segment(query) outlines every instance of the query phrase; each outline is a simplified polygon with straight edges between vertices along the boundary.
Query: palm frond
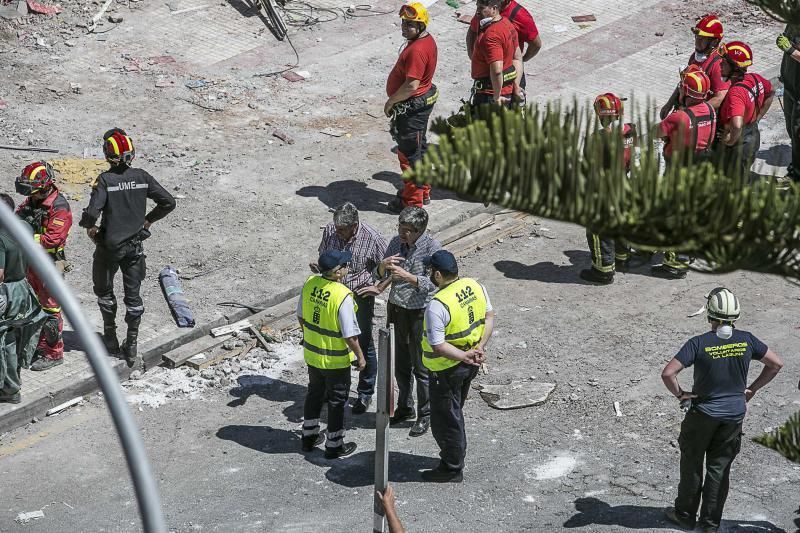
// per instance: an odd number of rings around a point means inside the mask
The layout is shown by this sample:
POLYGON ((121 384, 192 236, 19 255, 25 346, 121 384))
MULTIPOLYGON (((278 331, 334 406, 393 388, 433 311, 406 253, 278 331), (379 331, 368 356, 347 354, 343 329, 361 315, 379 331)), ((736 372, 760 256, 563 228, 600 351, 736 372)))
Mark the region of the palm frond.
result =
POLYGON ((788 419, 784 425, 769 433, 753 438, 754 441, 764 446, 777 451, 793 462, 800 463, 800 411, 788 419))
MULTIPOLYGON (((596 129, 590 108, 580 109, 576 103, 562 110, 559 104, 549 104, 543 109, 529 108, 525 116, 518 112, 482 106, 474 117, 466 117, 466 127, 449 127, 445 121, 436 125, 442 135, 438 146, 431 146, 425 158, 410 171, 411 178, 467 196, 544 217, 580 224, 599 234, 624 239, 638 249, 680 251, 706 260, 695 268, 719 273, 740 269, 777 274, 800 280, 800 199, 794 186, 782 192, 769 179, 751 185, 744 176, 727 176, 709 164, 677 166, 660 175, 658 149, 649 142, 642 143, 639 164, 634 165, 629 178, 624 170, 621 135, 599 136, 588 134, 596 129)), ((638 131, 649 131, 652 124, 639 122, 638 131)))

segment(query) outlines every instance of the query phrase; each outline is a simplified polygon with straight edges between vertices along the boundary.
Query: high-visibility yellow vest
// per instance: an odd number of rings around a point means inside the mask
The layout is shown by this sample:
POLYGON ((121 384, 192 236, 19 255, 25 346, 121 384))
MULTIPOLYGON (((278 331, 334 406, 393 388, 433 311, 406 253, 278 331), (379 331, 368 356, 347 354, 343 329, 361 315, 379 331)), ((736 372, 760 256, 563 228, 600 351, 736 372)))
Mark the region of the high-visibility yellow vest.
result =
MULTIPOLYGON (((445 328, 445 341, 463 351, 467 351, 478 344, 484 333, 487 302, 483 289, 474 279, 462 278, 453 282, 436 293, 433 298, 445 306, 450 314, 450 321, 445 328)), ((423 331, 422 346, 424 366, 433 371, 442 371, 458 365, 459 361, 443 357, 437 357, 427 339, 427 327, 425 323, 423 331)))
POLYGON ((301 296, 302 300, 303 340, 305 362, 311 366, 322 369, 339 369, 348 367, 356 358, 354 353, 350 350, 341 333, 338 312, 346 297, 353 294, 345 285, 317 275, 309 278, 304 285, 301 296))

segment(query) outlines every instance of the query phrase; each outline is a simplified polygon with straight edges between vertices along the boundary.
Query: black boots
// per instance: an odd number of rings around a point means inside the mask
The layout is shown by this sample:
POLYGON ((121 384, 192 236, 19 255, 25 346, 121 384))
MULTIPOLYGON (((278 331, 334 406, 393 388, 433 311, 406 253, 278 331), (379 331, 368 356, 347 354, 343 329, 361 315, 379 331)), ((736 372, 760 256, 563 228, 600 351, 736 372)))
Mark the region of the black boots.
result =
POLYGON ((586 281, 603 285, 607 285, 613 283, 614 277, 614 271, 606 272, 601 272, 593 268, 591 268, 582 270, 579 274, 580 278, 586 281))
POLYGON ((129 367, 132 367, 135 363, 137 359, 137 343, 139 326, 142 318, 138 317, 128 322, 128 326, 126 338, 121 347, 121 352, 129 367))
POLYGON ((121 346, 121 352, 129 367, 133 366, 137 358, 137 350, 138 330, 128 328, 127 335, 121 346))
POLYGON ((116 356, 120 353, 120 345, 116 333, 116 324, 111 324, 109 325, 104 325, 104 331, 101 339, 109 355, 116 356))

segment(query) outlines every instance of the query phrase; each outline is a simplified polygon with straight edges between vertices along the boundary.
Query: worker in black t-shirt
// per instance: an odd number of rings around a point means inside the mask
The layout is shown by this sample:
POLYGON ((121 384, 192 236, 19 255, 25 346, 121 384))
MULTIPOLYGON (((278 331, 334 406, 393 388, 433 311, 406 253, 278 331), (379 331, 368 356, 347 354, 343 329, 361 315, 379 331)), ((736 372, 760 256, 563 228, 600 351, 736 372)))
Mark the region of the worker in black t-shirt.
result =
POLYGON ((688 340, 662 371, 662 379, 668 390, 681 401, 691 404, 681 426, 679 441, 681 454, 678 493, 674 507, 666 510, 666 516, 670 521, 689 529, 694 528, 696 520, 704 533, 716 532, 719 527, 728 490, 731 464, 740 450, 743 420, 747 410, 746 403, 778 374, 784 364, 777 355, 751 333, 733 328, 740 315, 739 301, 730 290, 720 287, 707 294, 707 316, 712 330, 688 340), (694 382, 691 391, 684 391, 678 383, 677 374, 689 366, 694 366, 694 382), (748 387, 747 378, 751 360, 758 360, 765 366, 758 377, 748 387), (705 480, 702 474, 705 459, 705 480))

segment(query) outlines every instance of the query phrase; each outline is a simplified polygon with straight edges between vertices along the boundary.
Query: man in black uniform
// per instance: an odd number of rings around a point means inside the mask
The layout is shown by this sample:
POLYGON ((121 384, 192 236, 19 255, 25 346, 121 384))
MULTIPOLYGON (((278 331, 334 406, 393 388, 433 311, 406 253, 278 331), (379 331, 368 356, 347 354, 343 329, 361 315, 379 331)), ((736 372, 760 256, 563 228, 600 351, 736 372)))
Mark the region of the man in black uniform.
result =
POLYGON ((680 401, 690 406, 682 424, 679 439, 680 457, 680 478, 674 507, 668 509, 665 514, 669 520, 687 529, 693 529, 697 523, 703 533, 717 533, 728 492, 731 466, 741 447, 742 423, 747 411, 746 403, 778 374, 783 365, 781 359, 752 333, 734 328, 734 323, 740 316, 740 302, 730 290, 719 286, 707 295, 707 316, 711 330, 689 339, 662 372, 662 380, 669 391, 680 401), (689 366, 694 366, 694 378, 691 392, 682 390, 677 378, 678 373, 689 366), (747 380, 751 360, 758 360, 764 367, 758 377, 748 385, 747 380))
POLYGON ((123 130, 115 128, 104 134, 104 153, 112 168, 99 176, 94 185, 88 206, 84 210, 79 225, 87 230, 87 234, 96 244, 93 266, 93 289, 97 297, 104 325, 103 342, 110 353, 120 353, 120 346, 116 334, 116 320, 117 304, 113 289, 113 280, 118 269, 122 271, 126 314, 127 334, 121 350, 128 364, 132 366, 136 360, 138 331, 144 308, 139 288, 146 272, 145 258, 142 241, 150 236, 149 226, 171 212, 176 206, 175 199, 146 171, 130 167, 135 155, 133 143, 123 130), (146 215, 147 198, 152 199, 157 205, 146 215), (102 213, 102 218, 99 228, 95 225, 102 213))

